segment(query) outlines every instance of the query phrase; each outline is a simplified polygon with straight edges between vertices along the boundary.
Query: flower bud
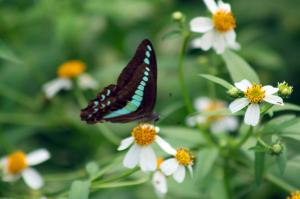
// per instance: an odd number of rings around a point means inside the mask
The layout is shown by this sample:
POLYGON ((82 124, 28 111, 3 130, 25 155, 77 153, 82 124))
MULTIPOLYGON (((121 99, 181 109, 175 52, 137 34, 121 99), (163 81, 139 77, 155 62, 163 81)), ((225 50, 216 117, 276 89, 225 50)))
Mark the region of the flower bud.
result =
POLYGON ((279 142, 272 144, 270 150, 271 148, 271 154, 274 155, 279 155, 283 152, 284 148, 283 144, 279 142))
POLYGON ((235 87, 231 87, 231 88, 227 90, 227 94, 231 97, 235 98, 240 97, 241 93, 242 94, 240 90, 235 87))
POLYGON ((182 12, 178 11, 176 11, 172 13, 172 19, 177 22, 182 22, 184 20, 184 16, 182 12))
POLYGON ((279 83, 278 84, 278 90, 279 88, 278 94, 283 97, 287 98, 288 97, 292 94, 293 90, 293 87, 292 86, 288 86, 290 85, 284 81, 285 82, 279 83))

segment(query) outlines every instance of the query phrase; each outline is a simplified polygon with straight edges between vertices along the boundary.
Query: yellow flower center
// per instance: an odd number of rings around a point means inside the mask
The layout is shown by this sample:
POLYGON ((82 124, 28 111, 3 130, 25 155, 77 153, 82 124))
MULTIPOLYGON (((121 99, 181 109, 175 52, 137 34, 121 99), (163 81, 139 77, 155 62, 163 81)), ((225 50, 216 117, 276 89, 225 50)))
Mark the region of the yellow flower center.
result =
POLYGON ((179 148, 181 149, 177 149, 177 153, 176 153, 175 157, 180 164, 186 166, 190 165, 190 163, 191 165, 193 161, 193 157, 187 149, 179 148))
POLYGON ((299 191, 295 191, 297 192, 293 192, 289 197, 286 198, 289 199, 300 199, 300 192, 299 191))
MULTIPOLYGON (((208 104, 208 105, 204 110, 204 111, 209 112, 217 111, 225 107, 224 103, 220 102, 212 102, 208 104)), ((207 117, 207 121, 210 122, 216 121, 221 119, 225 117, 223 116, 213 115, 215 116, 209 116, 207 117)))
POLYGON ((161 163, 164 161, 164 158, 160 157, 158 158, 157 159, 157 169, 161 169, 160 168, 161 163))
POLYGON ((257 104, 263 101, 263 100, 265 96, 265 92, 262 88, 262 85, 258 84, 253 84, 252 86, 247 88, 246 92, 244 93, 245 97, 247 97, 250 102, 253 103, 257 104))
POLYGON ((57 75, 60 77, 65 78, 69 78, 76 77, 83 73, 85 70, 86 66, 83 62, 76 60, 72 60, 74 61, 70 61, 66 62, 59 66, 59 67, 57 71, 57 75))
POLYGON ((235 18, 231 12, 228 12, 224 10, 218 10, 213 16, 213 21, 215 29, 222 33, 225 32, 229 31, 235 28, 236 26, 236 22, 235 18))
POLYGON ((141 124, 137 126, 132 130, 132 135, 134 138, 136 143, 143 146, 151 144, 154 142, 156 134, 157 134, 156 130, 154 126, 150 124, 141 124))
POLYGON ((15 174, 19 173, 23 170, 28 167, 28 166, 25 153, 21 151, 17 151, 8 156, 8 163, 7 168, 9 173, 11 174, 15 174))

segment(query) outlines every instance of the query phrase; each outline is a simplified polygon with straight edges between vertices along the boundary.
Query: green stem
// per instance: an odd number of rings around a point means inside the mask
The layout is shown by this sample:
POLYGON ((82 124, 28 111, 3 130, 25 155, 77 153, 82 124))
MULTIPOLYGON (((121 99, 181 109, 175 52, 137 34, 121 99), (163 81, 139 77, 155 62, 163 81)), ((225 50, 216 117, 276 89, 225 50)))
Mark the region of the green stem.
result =
POLYGON ((231 198, 232 193, 231 195, 230 182, 230 175, 229 177, 230 173, 229 166, 229 161, 228 157, 225 157, 224 162, 225 160, 223 168, 224 183, 224 187, 226 192, 226 197, 227 199, 231 199, 232 197, 231 198))
MULTIPOLYGON (((179 81, 186 108, 189 114, 192 114, 194 111, 191 100, 190 99, 188 90, 185 82, 184 69, 184 64, 185 54, 190 36, 190 32, 186 31, 183 30, 183 41, 182 46, 180 51, 178 67, 178 73, 179 81)), ((200 131, 208 144, 217 146, 217 144, 210 134, 203 131, 200 125, 197 125, 197 127, 200 131)), ((182 29, 184 29, 183 26, 182 29)))
POLYGON ((259 137, 257 137, 257 140, 261 145, 267 149, 270 149, 270 146, 264 141, 259 137))
POLYGON ((236 149, 240 148, 245 142, 249 139, 253 132, 253 128, 251 125, 250 127, 246 134, 241 138, 239 142, 237 142, 236 146, 235 144, 233 148, 236 149))
POLYGON ((192 103, 190 100, 188 90, 185 83, 184 70, 184 64, 185 54, 190 36, 190 32, 183 32, 183 41, 182 46, 180 52, 178 66, 178 75, 181 89, 186 107, 188 112, 191 113, 193 112, 193 108, 192 103))

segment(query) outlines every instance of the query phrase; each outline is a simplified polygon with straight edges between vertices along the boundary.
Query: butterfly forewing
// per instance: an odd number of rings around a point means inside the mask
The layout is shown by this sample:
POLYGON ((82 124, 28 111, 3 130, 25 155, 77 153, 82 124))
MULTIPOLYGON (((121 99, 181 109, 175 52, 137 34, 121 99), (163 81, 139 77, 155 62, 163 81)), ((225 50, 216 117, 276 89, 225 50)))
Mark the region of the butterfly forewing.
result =
POLYGON ((156 93, 157 71, 155 52, 149 40, 144 40, 138 47, 134 56, 123 70, 118 78, 117 85, 111 85, 105 88, 98 94, 96 99, 90 101, 88 106, 81 111, 81 119, 89 123, 94 123, 107 121, 112 122, 118 122, 122 123, 137 120, 157 119, 153 115, 153 110, 156 99, 156 93))

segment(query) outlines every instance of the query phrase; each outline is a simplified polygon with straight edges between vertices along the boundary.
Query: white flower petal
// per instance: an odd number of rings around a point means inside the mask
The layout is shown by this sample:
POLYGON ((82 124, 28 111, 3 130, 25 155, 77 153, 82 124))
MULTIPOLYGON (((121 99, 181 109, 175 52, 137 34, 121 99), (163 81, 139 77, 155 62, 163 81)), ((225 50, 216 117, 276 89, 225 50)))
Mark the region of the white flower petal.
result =
POLYGON ((225 33, 224 34, 226 42, 228 47, 232 49, 239 50, 240 48, 239 42, 238 44, 236 41, 236 34, 234 30, 231 30, 225 33))
POLYGON ((214 39, 214 31, 212 30, 210 31, 209 31, 203 34, 203 36, 199 38, 194 39, 191 44, 192 48, 201 48, 201 49, 206 51, 210 49, 212 47, 214 39))
POLYGON ((244 119, 244 122, 249 125, 256 126, 258 124, 260 116, 260 108, 258 104, 250 104, 246 111, 244 119))
POLYGON ((210 10, 211 13, 215 13, 217 11, 218 7, 215 1, 216 0, 204 0, 204 2, 209 10, 210 10))
POLYGON ((250 87, 253 85, 247 80, 245 79, 241 81, 234 84, 235 86, 236 87, 240 90, 244 92, 250 87))
POLYGON ((246 98, 240 98, 235 100, 229 105, 230 112, 231 111, 233 113, 237 112, 244 108, 245 107, 250 103, 248 99, 246 98))
POLYGON ((124 167, 132 169, 133 168, 138 164, 140 155, 141 147, 136 144, 134 144, 129 150, 125 156, 124 161, 123 159, 123 163, 124 167))
POLYGON ((28 154, 27 153, 26 159, 28 163, 28 165, 32 166, 35 165, 39 164, 48 160, 49 158, 50 160, 50 154, 48 150, 44 149, 38 149, 40 150, 36 150, 28 154))
POLYGON ((279 89, 269 85, 265 86, 264 85, 262 89, 265 91, 265 95, 271 95, 277 93, 279 89))
POLYGON ((264 99, 264 101, 265 101, 272 104, 279 105, 284 105, 283 100, 281 97, 273 95, 266 95, 264 99))
POLYGON ((193 176, 193 170, 192 165, 188 165, 187 167, 191 176, 192 178, 193 176))
POLYGON ((83 89, 96 89, 98 86, 98 84, 96 80, 94 79, 89 75, 85 73, 83 74, 81 74, 78 78, 78 83, 80 88, 83 89))
POLYGON ((225 11, 230 12, 231 12, 231 8, 230 4, 226 3, 225 3, 221 0, 219 0, 218 3, 218 8, 225 11))
POLYGON ((171 158, 167 160, 166 160, 161 163, 160 168, 163 173, 168 176, 169 175, 173 174, 177 169, 179 165, 179 164, 175 158, 171 158))
POLYGON ((238 126, 238 122, 236 117, 227 116, 220 120, 216 121, 211 124, 211 131, 214 133, 219 133, 228 131, 232 131, 236 130, 238 126))
POLYGON ((175 155, 176 154, 176 150, 167 142, 162 138, 160 136, 156 136, 155 142, 156 140, 156 142, 161 148, 162 149, 167 153, 171 155, 175 155))
POLYGON ((120 151, 127 149, 132 143, 133 143, 134 139, 131 135, 131 137, 126 138, 122 140, 117 150, 120 151))
POLYGON ((25 182, 29 187, 33 189, 37 189, 41 188, 44 184, 42 177, 40 175, 36 170, 31 168, 29 168, 25 169, 22 173, 22 176, 25 182))
POLYGON ((177 169, 174 173, 173 176, 174 180, 178 182, 178 183, 182 183, 185 177, 185 167, 181 165, 179 165, 177 169))
POLYGON ((2 157, 0 160, 0 162, 1 166, 5 166, 7 163, 7 157, 2 157))
POLYGON ((145 147, 141 147, 140 158, 140 164, 139 162, 142 171, 152 171, 156 170, 157 165, 157 161, 155 153, 150 145, 145 147))
POLYGON ((211 100, 207 97, 200 97, 196 99, 195 98, 194 105, 196 109, 196 110, 200 112, 201 111, 207 110, 207 108, 211 105, 212 101, 213 100, 211 100))
POLYGON ((221 54, 224 53, 226 47, 225 38, 224 34, 219 34, 221 33, 214 32, 213 48, 214 48, 217 54, 221 54))
POLYGON ((152 180, 152 183, 155 189, 159 196, 163 195, 167 193, 167 181, 165 175, 159 171, 155 171, 157 172, 154 172, 152 180))
POLYGON ((13 175, 6 172, 5 172, 2 177, 2 180, 5 182, 14 182, 18 180, 21 176, 22 175, 18 174, 13 175))
POLYGON ((155 126, 155 130, 157 134, 158 133, 160 132, 160 128, 157 126, 155 126))
POLYGON ((51 98, 55 96, 60 90, 70 90, 72 87, 72 81, 70 79, 66 78, 57 78, 45 84, 44 83, 43 90, 45 93, 46 97, 50 99, 51 98))
POLYGON ((213 23, 211 19, 207 17, 195 17, 197 18, 193 18, 190 23, 190 28, 192 32, 196 32, 203 33, 208 31, 212 29, 213 27, 213 23))
POLYGON ((190 127, 192 127, 196 126, 196 117, 194 116, 190 116, 186 118, 186 125, 190 127))

